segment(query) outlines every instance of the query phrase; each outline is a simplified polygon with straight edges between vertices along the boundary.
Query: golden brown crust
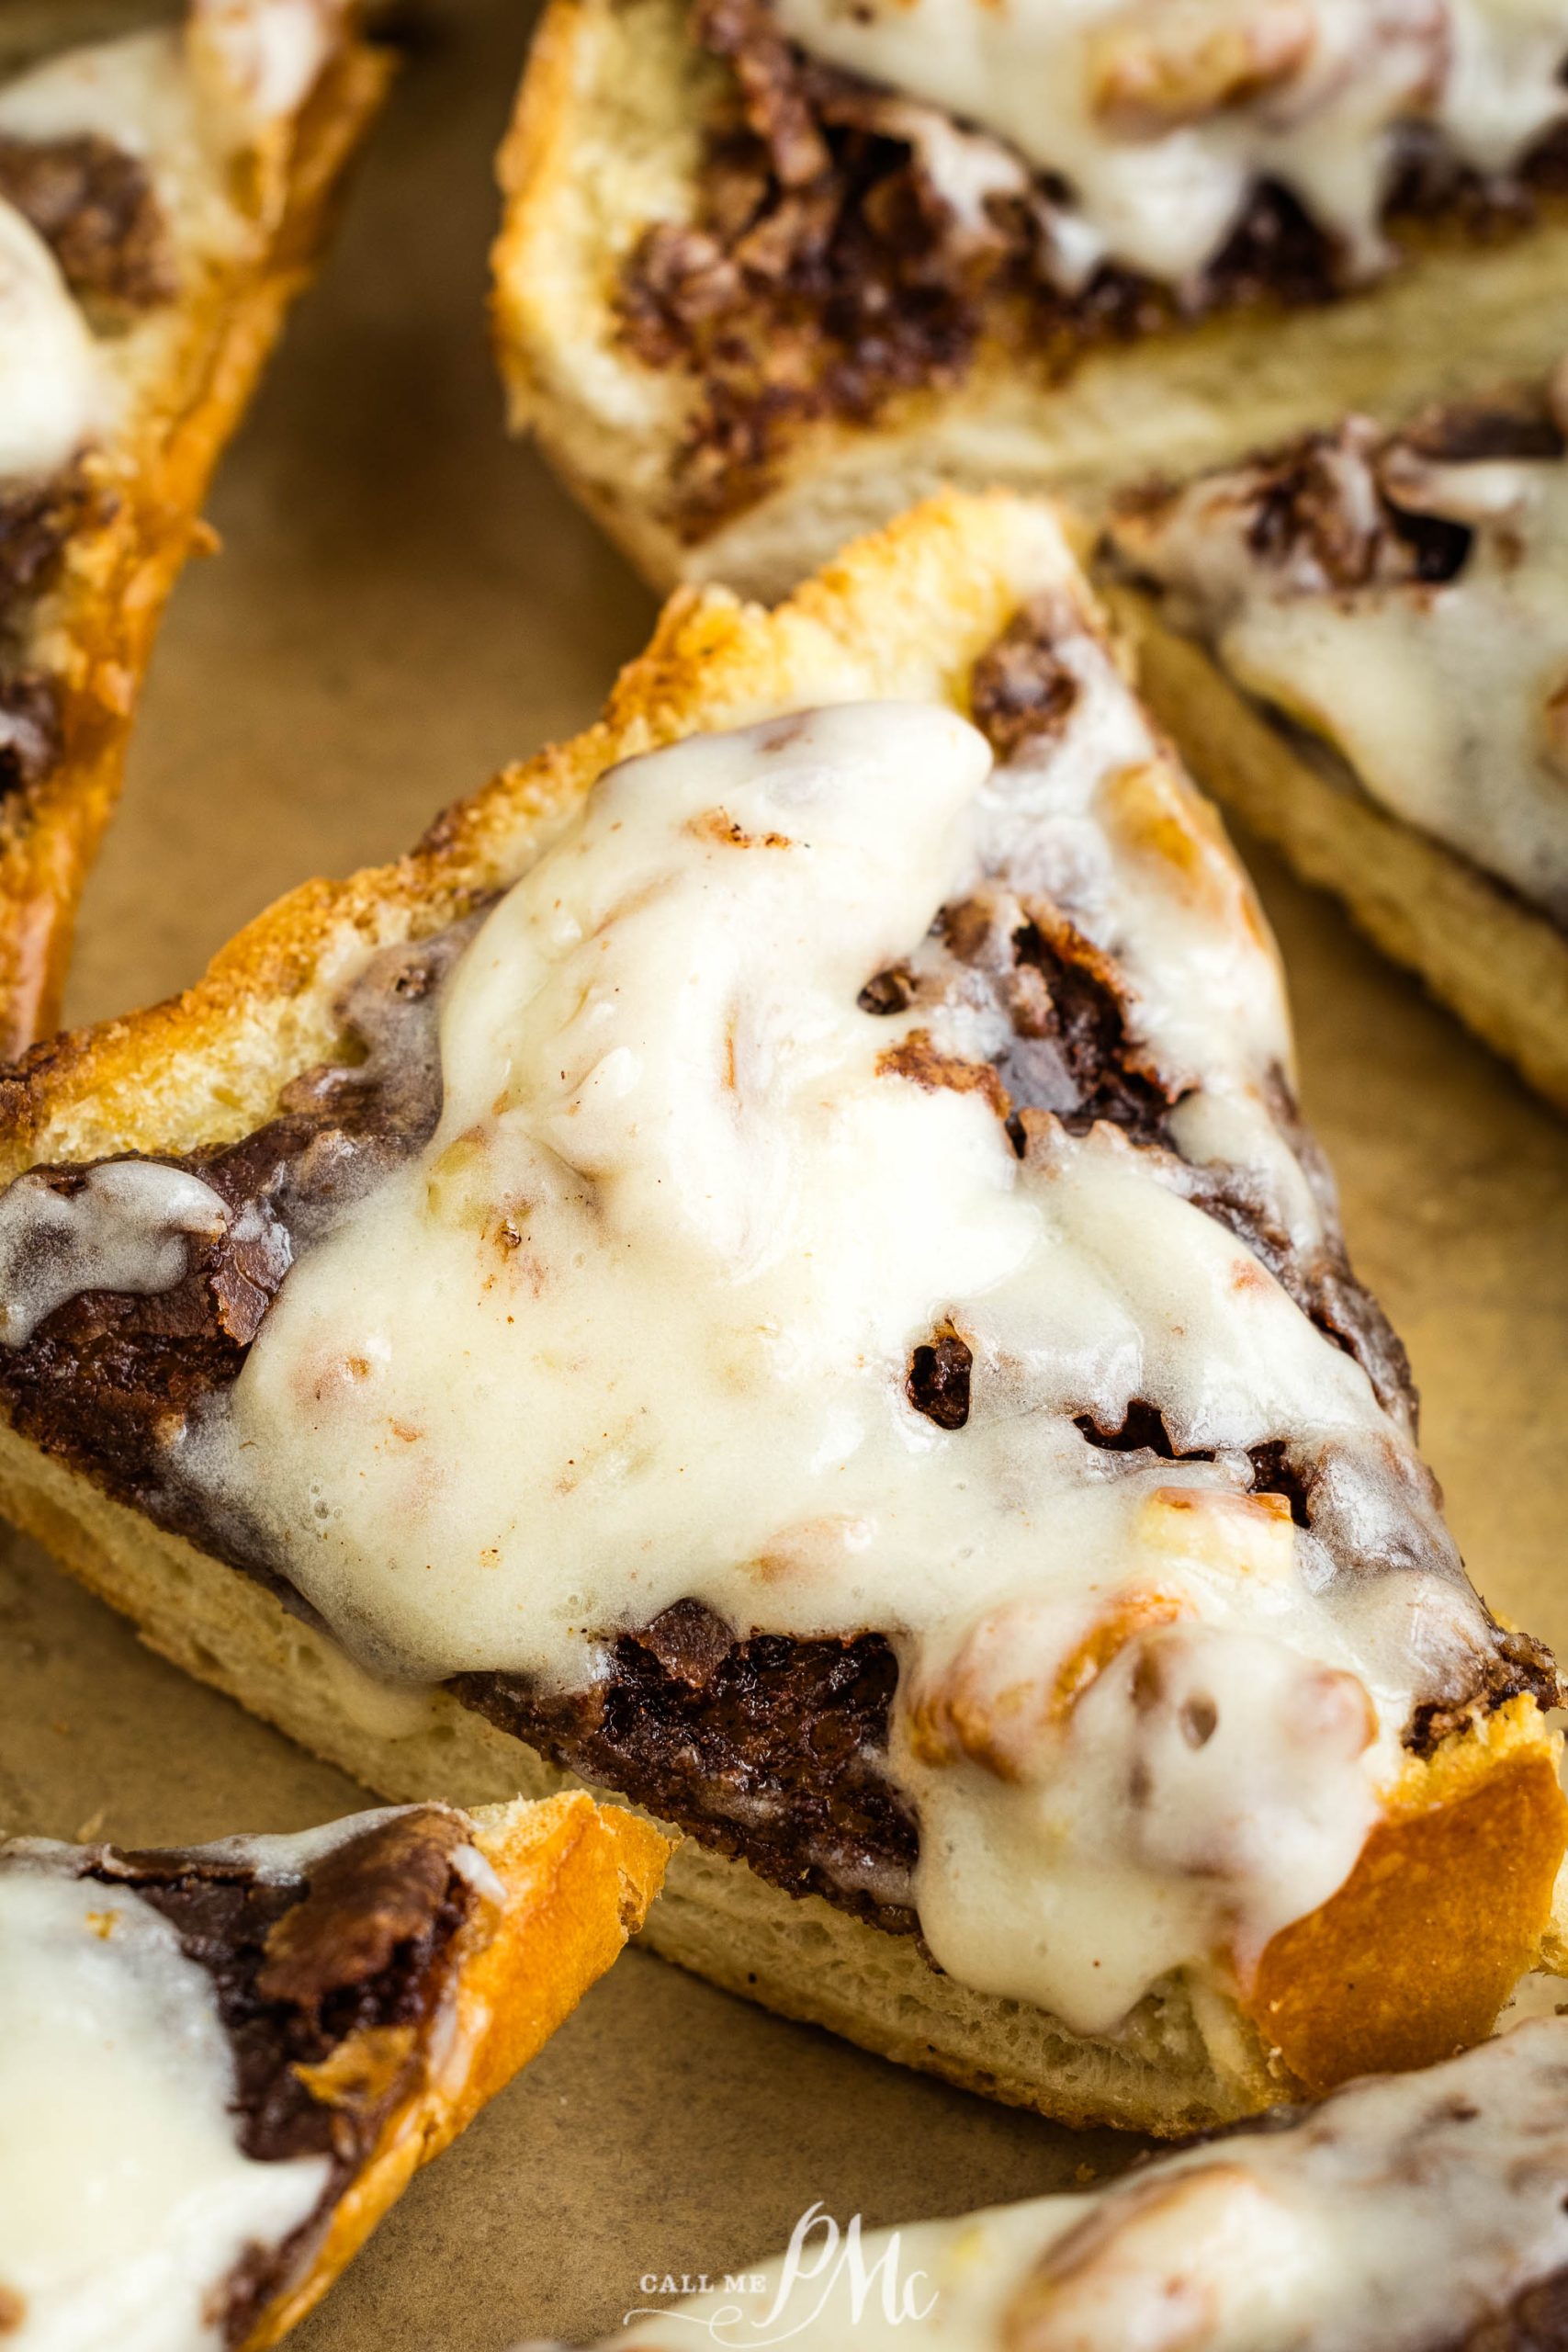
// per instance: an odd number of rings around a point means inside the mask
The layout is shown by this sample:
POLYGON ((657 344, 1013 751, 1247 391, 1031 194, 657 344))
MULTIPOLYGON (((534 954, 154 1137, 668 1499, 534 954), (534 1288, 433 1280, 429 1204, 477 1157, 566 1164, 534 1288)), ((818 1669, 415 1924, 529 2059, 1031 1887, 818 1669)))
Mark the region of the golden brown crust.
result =
MULTIPOLYGON (((843 555, 772 615, 716 591, 676 595, 645 654, 621 675, 601 722, 448 811, 409 858, 337 883, 315 882, 279 902, 219 955, 204 980, 180 1000, 42 1046, 0 1090, 0 1180, 30 1163, 134 1148, 178 1152, 246 1133, 272 1113, 281 1085, 336 1046, 333 1003, 343 979, 374 946, 431 933, 523 869, 534 845, 612 763, 700 729, 741 724, 791 704, 874 695, 965 699, 973 664, 1022 607, 1060 576, 1060 541, 1048 509, 1000 494, 939 499, 843 555)), ((1070 2119, 1178 2132, 1235 2117, 1300 2086, 1293 2050, 1327 2079, 1364 2063, 1362 2016, 1328 1984, 1303 2021, 1270 2008, 1280 1954, 1271 1946, 1252 2009, 1285 2057, 1268 2062, 1247 2013, 1230 2008, 1217 2040, 1179 1985, 1141 2013, 1125 2059, 1013 2004, 987 2003, 927 1970, 914 1945, 765 1889, 741 1868, 688 1848, 652 1930, 660 1946, 722 1982, 952 2079, 1070 2119)), ((386 1744, 302 1681, 324 1645, 265 1592, 220 1568, 5 1431, 0 1431, 0 1505, 190 1669, 217 1681, 395 1797, 419 1794, 423 1749, 386 1744)), ((1557 1742, 1526 1702, 1485 1733, 1463 1732, 1409 1770, 1396 1796, 1400 1818, 1425 1819, 1497 1775, 1502 1812, 1522 1856, 1506 1932, 1522 1950, 1562 1850, 1562 1820, 1537 1801, 1557 1742)), ((445 1769, 538 1774, 533 1753, 467 1713, 444 1695, 445 1769)), ((1446 2001, 1495 2008, 1494 1962, 1472 1972, 1460 1939, 1438 1950, 1422 1928, 1409 1964, 1432 1975, 1432 2014, 1446 2001)), ((1212 813, 1182 786, 1182 808, 1144 811, 1152 855, 1168 830, 1184 855, 1221 839, 1212 813)), ((1316 1917, 1327 1963, 1361 1931, 1359 1898, 1316 1917)), ((1472 1896, 1475 1877, 1456 1832, 1452 1900, 1472 1896)))
POLYGON ((332 195, 348 158, 384 93, 390 68, 387 54, 350 40, 331 62, 299 120, 288 169, 288 197, 264 253, 204 282, 187 306, 174 362, 128 447, 90 463, 89 475, 109 493, 107 514, 72 538, 51 637, 62 647, 62 756, 39 786, 17 792, 0 816, 0 1059, 8 1059, 57 1023, 79 893, 118 793, 131 720, 162 608, 199 532, 198 513, 217 458, 242 414, 290 303, 310 277, 329 228, 332 195))
POLYGON ((1516 1702, 1483 1726, 1447 1744, 1427 1764, 1411 1763, 1388 1818, 1373 1830, 1349 1879, 1325 1905, 1279 1932, 1267 1949, 1244 2007, 1294 2077, 1315 2097, 1359 2075, 1430 2065, 1484 2037, 1519 1977, 1536 1962, 1548 1923, 1568 1821, 1553 1754, 1533 1702, 1516 1702))
POLYGON ((532 2058, 641 1926, 662 1877, 671 1842, 648 1823, 617 1809, 598 1806, 582 1792, 566 1792, 542 1802, 488 1807, 476 1814, 474 1842, 505 1889, 504 1908, 480 1894, 458 1932, 450 1964, 454 1976, 440 2015, 456 2018, 451 2049, 426 2050, 417 2083, 387 2120, 376 2149, 339 2204, 306 2275, 263 2308, 240 2351, 259 2352, 275 2344, 310 2310, 423 2163, 439 2154, 496 2092, 532 2058))

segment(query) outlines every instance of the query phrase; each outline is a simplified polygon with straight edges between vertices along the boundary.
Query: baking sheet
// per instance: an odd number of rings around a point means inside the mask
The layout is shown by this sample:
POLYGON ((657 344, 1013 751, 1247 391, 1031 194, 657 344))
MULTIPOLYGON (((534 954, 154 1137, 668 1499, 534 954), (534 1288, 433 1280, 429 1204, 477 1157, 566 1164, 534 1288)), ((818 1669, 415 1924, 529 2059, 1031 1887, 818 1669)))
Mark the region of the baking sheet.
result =
MULTIPOLYGON (((420 39, 355 190, 333 262, 296 322, 211 503, 225 551, 189 571, 175 599, 145 702, 124 808, 84 908, 70 1014, 96 1018, 176 989, 240 922, 296 880, 390 855, 502 761, 582 725, 649 625, 652 603, 528 453, 505 444, 483 325, 484 252, 495 219, 490 160, 505 117, 530 15, 516 0, 448 0, 419 11, 420 39)), ((628 1954, 536 2064, 412 2188, 297 2341, 302 2352, 494 2352, 525 2335, 587 2339, 649 2298, 640 2280, 730 2269, 782 2245, 807 2205, 877 2225, 1067 2186, 1126 2162, 1134 2143, 1110 2134, 1074 2136, 918 2078, 738 2003, 646 1955, 628 1954)), ((1495 1606, 1568 1648, 1568 1579, 1560 1564, 1568 1285, 1568 1128, 1261 854, 1255 861, 1293 975, 1306 1106, 1339 1169, 1353 1252, 1407 1340, 1424 1394, 1426 1439, 1473 1572, 1495 1606)), ((142 1651, 127 1629, 14 1538, 0 1544, 0 1824, 16 1830, 149 1842, 307 1825, 364 1801, 352 1784, 142 1651)))

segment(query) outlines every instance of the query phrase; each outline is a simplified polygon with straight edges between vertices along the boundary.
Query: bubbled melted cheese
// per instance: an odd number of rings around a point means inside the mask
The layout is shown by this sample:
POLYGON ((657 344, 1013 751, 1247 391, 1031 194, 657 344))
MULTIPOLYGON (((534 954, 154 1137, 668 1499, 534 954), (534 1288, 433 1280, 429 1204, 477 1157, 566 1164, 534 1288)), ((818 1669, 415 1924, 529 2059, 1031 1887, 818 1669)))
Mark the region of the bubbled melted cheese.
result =
POLYGON ((171 1924, 130 1890, 13 1861, 0 1871, 0 2295, 6 2345, 22 2352, 203 2352, 221 2345, 221 2290, 250 2245, 276 2246, 312 2214, 329 2181, 325 2156, 262 2164, 245 2155, 235 2136, 233 2058, 209 1975, 182 1952, 171 1924))
POLYGON ((1527 2026, 1434 2070, 1358 2085, 1288 2127, 1169 2157, 1093 2196, 1054 2196, 962 2218, 849 2238, 839 2218, 815 2216, 783 2256, 745 2273, 741 2284, 644 2318, 618 2340, 631 2352, 688 2346, 704 2330, 734 2352, 790 2341, 807 2351, 852 2342, 874 2352, 914 2344, 934 2352, 1427 2352, 1460 2343, 1526 2290, 1567 2267, 1568 2024, 1557 2019, 1527 2026))
MULTIPOLYGON (((918 949, 937 910, 1004 861, 1017 887, 1051 891, 1124 967, 1150 1047, 1190 1090, 1175 1124, 1190 1154, 1238 1167, 1277 1226, 1310 1245, 1318 1213, 1269 1106, 1288 1043, 1275 967, 1228 853, 1203 832, 1101 647, 1082 629, 1061 639, 1080 687, 1066 732, 996 771, 981 736, 947 708, 877 704, 790 715, 736 734, 698 737, 617 769, 485 922, 447 983, 441 1024, 445 1110, 429 1145, 299 1260, 278 1295, 224 1412, 189 1442, 183 1470, 240 1510, 341 1640, 383 1670, 414 1677, 511 1668, 570 1690, 592 1684, 609 1638, 693 1596, 742 1632, 886 1633, 900 1658, 891 1768, 922 1823, 917 1881, 873 1890, 916 1905, 932 1951, 961 1982, 1036 2000, 1086 2030, 1110 2029, 1170 1968, 1229 1971, 1343 1882, 1376 1815, 1410 1702, 1410 1610, 1422 1609, 1428 1657, 1472 1641, 1479 1620, 1462 1585, 1425 1572, 1348 1580, 1280 1497, 1252 1495, 1247 1447, 1288 1437, 1332 1453, 1341 1509, 1367 1557, 1406 1551, 1405 1447, 1354 1360, 1319 1334, 1241 1241, 1184 1198, 1185 1163, 1101 1125, 1078 1137, 1043 1118, 1024 1163, 982 1090, 921 1084, 897 1067, 917 1013, 878 1019, 856 1003, 869 977, 918 949), (912 1351, 950 1327, 974 1356, 967 1425, 938 1429, 906 1394, 912 1351), (1185 1463, 1091 1447, 1073 1417, 1118 1428, 1133 1397, 1156 1404, 1185 1463)), ((939 1053, 983 1049, 962 1004, 929 1041, 939 1053)))
POLYGON ((1036 169, 1067 183, 1058 254, 1080 277, 1104 259, 1179 284, 1213 258, 1260 180, 1287 187, 1319 224, 1342 241, 1350 271, 1374 269, 1388 258, 1379 226, 1401 128, 1430 128, 1455 159, 1486 175, 1505 174, 1565 108, 1558 74, 1568 48, 1568 9, 1562 0, 773 0, 784 30, 821 59, 963 119, 1006 141, 1036 169))
MULTIPOLYGON (((1151 524, 1132 519, 1123 541, 1134 564, 1169 594, 1172 619, 1202 638, 1245 692, 1296 722, 1342 757, 1356 784, 1389 812, 1473 862, 1562 924, 1568 922, 1568 458, 1423 460, 1394 443, 1383 466, 1403 506, 1461 524, 1473 535, 1459 573, 1439 584, 1398 578, 1337 587, 1298 563, 1272 559, 1248 526, 1260 474, 1247 467, 1201 481, 1151 524)), ((1372 466, 1348 433, 1339 462, 1348 511, 1376 502, 1372 466)))

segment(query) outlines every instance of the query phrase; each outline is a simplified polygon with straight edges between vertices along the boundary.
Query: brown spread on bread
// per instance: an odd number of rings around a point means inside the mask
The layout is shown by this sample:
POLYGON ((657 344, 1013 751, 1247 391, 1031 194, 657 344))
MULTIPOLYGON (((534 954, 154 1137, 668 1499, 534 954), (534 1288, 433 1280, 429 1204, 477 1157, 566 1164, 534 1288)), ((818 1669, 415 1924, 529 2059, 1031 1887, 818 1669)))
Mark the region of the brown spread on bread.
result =
POLYGON ((50 140, 26 140, 0 135, 0 198, 16 208, 51 247, 67 284, 79 298, 139 311, 175 299, 179 290, 164 209, 143 161, 97 133, 50 140))
POLYGON ((467 1817, 436 1804, 349 1822, 344 1840, 235 1840, 228 1848, 137 1851, 24 1844, 10 1850, 14 1866, 51 1871, 133 1894, 172 1925, 181 1951, 208 1977, 232 2061, 234 2135, 247 2157, 270 2165, 319 2156, 328 2163, 314 2211, 282 2244, 252 2245, 220 2291, 225 2341, 243 2343, 261 2310, 306 2267, 332 2216, 423 2066, 419 2041, 446 1988, 452 1940, 474 1905, 473 1886, 453 1858, 471 1832, 467 1817))
MULTIPOLYGON (((759 496, 789 439, 814 419, 868 423, 901 393, 954 386, 991 341, 1058 382, 1094 350, 1239 308, 1332 302, 1354 276, 1340 243, 1280 184, 1258 182, 1221 248, 1179 288, 1109 260, 1075 288, 1063 284, 1052 219, 1068 193, 1053 175, 1019 166, 976 203, 955 209, 932 171, 919 119, 932 114, 810 55, 784 36, 766 0, 695 0, 693 38, 728 68, 725 94, 707 132, 694 218, 651 225, 626 262, 618 300, 626 348, 649 366, 684 370, 699 391, 675 469, 673 520, 695 541, 759 496)), ((1438 226, 1468 237, 1496 237, 1529 223, 1537 199, 1568 182, 1568 133, 1553 126, 1507 177, 1483 180, 1413 124, 1383 200, 1384 227, 1395 238, 1438 226)))

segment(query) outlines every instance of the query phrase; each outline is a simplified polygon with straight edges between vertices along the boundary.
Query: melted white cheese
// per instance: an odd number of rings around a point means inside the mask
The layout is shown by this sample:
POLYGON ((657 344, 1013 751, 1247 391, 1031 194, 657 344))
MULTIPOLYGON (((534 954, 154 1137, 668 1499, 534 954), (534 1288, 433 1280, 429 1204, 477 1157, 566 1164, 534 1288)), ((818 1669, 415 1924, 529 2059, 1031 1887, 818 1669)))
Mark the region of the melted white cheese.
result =
POLYGON ((25 1175, 0 1195, 0 1346, 23 1346, 41 1320, 71 1298, 95 1288, 145 1295, 169 1290, 186 1272, 188 1237, 215 1238, 229 1224, 229 1213, 220 1196, 193 1174, 155 1162, 130 1160, 103 1164, 87 1171, 70 1193, 57 1192, 42 1176, 25 1175))
POLYGON ((919 2345, 926 2352, 1420 2352, 1463 2340, 1476 2324, 1568 2263, 1568 2022, 1530 2024, 1434 2070, 1357 2085, 1287 2129, 1194 2150, 1136 2171, 1096 2196, 1051 2197, 949 2221, 852 2236, 847 2218, 808 2217, 784 2256, 741 2274, 741 2282, 636 2322, 614 2341, 633 2352, 678 2352, 708 2339, 729 2352, 760 2352, 786 2341, 807 2352, 852 2343, 875 2352, 919 2345))
POLYGON ((326 2157, 257 2163, 240 2150, 229 2105, 234 2090, 232 2057, 207 1973, 181 1952, 172 1926, 128 1890, 12 1862, 0 1874, 0 2307, 20 2312, 4 2341, 20 2352, 215 2352, 222 2335, 209 2303, 249 2245, 276 2245, 309 2217, 328 2183, 326 2157))
MULTIPOLYGON (((1361 788, 1393 815, 1460 853, 1562 922, 1568 922, 1568 461, 1546 459, 1433 464, 1409 455, 1390 480, 1415 511, 1465 523, 1475 536, 1459 575, 1440 586, 1391 580, 1337 589, 1301 567, 1260 555, 1247 532, 1249 469, 1204 479, 1152 526, 1134 521, 1125 538, 1135 563, 1175 596, 1171 616, 1203 638, 1242 688, 1302 723, 1341 755, 1361 788)), ((1370 496, 1371 475, 1352 452, 1341 467, 1348 501, 1370 496)))
POLYGON ((69 463, 92 438, 105 420, 106 391, 95 344, 47 246, 25 219, 9 204, 0 199, 0 481, 51 474, 69 463))
MULTIPOLYGON (((1314 1329, 1240 1240, 1183 1197, 1185 1164, 1101 1126, 1078 1140, 1052 1126, 1024 1166, 982 1093, 923 1087, 884 1064, 923 1016, 866 1014, 856 995, 986 869, 1055 897, 1127 973, 1140 1035, 1192 1093, 1178 1118, 1192 1153, 1236 1162, 1269 1216, 1310 1246, 1318 1214, 1269 1105, 1288 1043, 1275 967, 1227 852, 1198 833, 1136 707, 1092 636, 1062 630, 1081 689, 1064 733, 995 774, 980 735, 942 707, 842 707, 684 743, 619 768, 488 920, 446 984, 441 1030, 445 1110, 430 1145, 308 1252, 282 1287, 224 1412, 175 1464, 265 1529, 276 1561, 351 1649, 400 1676, 512 1668, 578 1689, 594 1676, 600 1639, 693 1595, 735 1626, 808 1634, 885 1629, 901 1656, 894 1766, 923 1824, 915 1900, 940 1962, 963 1982, 1036 2000, 1086 2030, 1109 2030, 1166 1970, 1244 1968, 1276 1928, 1327 1897, 1350 1871, 1394 1765, 1410 1697, 1412 1609, 1431 1657, 1475 1637, 1472 1598, 1436 1575, 1346 1578, 1279 1498, 1251 1496, 1247 1447, 1292 1437, 1328 1455, 1359 1558, 1396 1555, 1409 1521, 1404 1445, 1355 1361, 1314 1329), (950 1321, 974 1355, 968 1425, 941 1430, 905 1395, 911 1351, 950 1321), (1118 1428, 1133 1397, 1154 1402, 1190 1463, 1092 1448, 1073 1416, 1118 1428)), ((962 1007, 934 1045, 976 1049, 962 1007)))
POLYGON ((1068 183, 1064 209, 1077 228, 1059 246, 1078 278, 1107 259, 1179 284, 1216 254, 1260 179, 1288 187, 1318 222, 1343 240, 1351 270, 1371 271, 1389 258, 1379 225, 1399 126, 1431 125, 1457 159, 1489 175, 1507 171, 1568 106, 1557 75, 1568 48, 1565 0, 773 0, 784 28, 813 54, 1003 137, 1037 169, 1068 183))

